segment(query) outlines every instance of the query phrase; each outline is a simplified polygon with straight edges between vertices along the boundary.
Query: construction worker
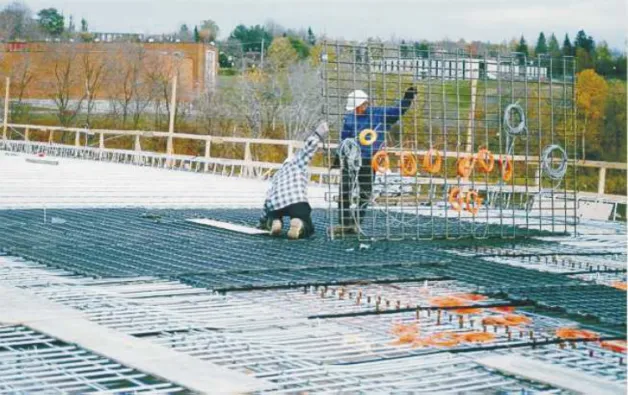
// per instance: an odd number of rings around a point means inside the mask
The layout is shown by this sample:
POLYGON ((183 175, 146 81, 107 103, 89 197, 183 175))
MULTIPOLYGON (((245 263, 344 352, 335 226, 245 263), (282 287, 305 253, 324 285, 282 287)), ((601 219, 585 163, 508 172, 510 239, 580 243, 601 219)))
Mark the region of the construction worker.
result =
MULTIPOLYGON (((416 94, 416 88, 410 87, 405 92, 404 96, 396 105, 388 107, 369 107, 369 97, 363 90, 355 90, 348 95, 345 114, 341 134, 341 141, 348 139, 358 140, 361 132, 368 129, 375 131, 376 135, 375 141, 369 145, 360 144, 361 164, 357 178, 359 187, 358 214, 360 221, 364 217, 372 192, 372 185, 375 174, 371 164, 372 157, 385 146, 386 132, 397 122, 410 107, 416 94)), ((358 230, 353 226, 360 225, 355 223, 350 211, 351 186, 355 179, 351 174, 345 158, 340 158, 346 162, 342 164, 341 198, 338 203, 340 223, 345 230, 349 232, 358 230)))
POLYGON ((315 232, 311 217, 311 209, 307 197, 307 186, 309 182, 309 171, 308 167, 311 160, 318 148, 319 143, 324 142, 329 132, 327 122, 321 122, 314 131, 305 140, 304 147, 291 158, 286 159, 276 174, 272 177, 272 182, 267 194, 259 227, 270 231, 270 235, 277 236, 281 234, 283 225, 283 217, 290 217, 290 227, 287 233, 288 239, 296 239, 309 237, 315 232))

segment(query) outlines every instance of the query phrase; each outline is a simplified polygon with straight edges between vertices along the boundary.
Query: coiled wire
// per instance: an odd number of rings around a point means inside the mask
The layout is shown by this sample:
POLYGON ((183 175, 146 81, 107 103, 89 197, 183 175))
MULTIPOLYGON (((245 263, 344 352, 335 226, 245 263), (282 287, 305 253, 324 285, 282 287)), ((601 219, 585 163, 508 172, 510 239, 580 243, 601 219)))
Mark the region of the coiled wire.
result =
POLYGON ((357 210, 352 212, 352 217, 359 230, 359 222, 355 214, 359 209, 359 195, 360 191, 359 180, 359 173, 361 166, 361 151, 358 142, 354 139, 346 139, 341 142, 339 149, 340 160, 347 168, 349 176, 349 181, 350 189, 349 194, 351 201, 350 206, 356 204, 357 210))
POLYGON ((562 180, 566 173, 567 169, 568 159, 567 154, 561 146, 554 144, 548 146, 542 151, 541 160, 541 166, 544 173, 552 180, 557 181, 562 180), (561 155, 560 162, 557 168, 553 166, 553 157, 552 155, 553 151, 558 151, 561 155))
POLYGON ((514 103, 507 106, 504 112, 504 125, 505 123, 507 133, 514 136, 519 135, 527 131, 525 114, 523 109, 518 103, 514 103), (520 120, 519 124, 515 126, 512 125, 511 121, 511 110, 519 114, 520 120))

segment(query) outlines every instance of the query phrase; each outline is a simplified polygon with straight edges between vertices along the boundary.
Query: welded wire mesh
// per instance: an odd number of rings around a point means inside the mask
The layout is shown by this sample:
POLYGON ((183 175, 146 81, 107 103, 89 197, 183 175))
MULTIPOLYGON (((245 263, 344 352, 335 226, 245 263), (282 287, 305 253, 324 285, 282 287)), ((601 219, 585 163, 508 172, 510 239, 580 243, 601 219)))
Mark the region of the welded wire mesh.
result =
POLYGON ((332 127, 330 142, 359 148, 361 159, 351 150, 328 151, 329 161, 341 169, 342 179, 339 188, 330 184, 329 225, 332 236, 341 238, 356 234, 362 239, 425 239, 471 237, 477 238, 530 236, 534 229, 573 234, 576 224, 576 171, 568 162, 576 159, 575 100, 575 64, 572 58, 527 57, 523 54, 499 55, 480 55, 431 49, 425 51, 406 46, 372 43, 362 45, 327 43, 324 48, 323 96, 325 116, 332 127), (411 105, 406 100, 411 87, 417 90, 411 105))
POLYGON ((347 240, 329 244, 324 236, 325 212, 314 211, 314 222, 319 236, 295 243, 282 239, 246 235, 186 222, 186 218, 201 217, 254 226, 258 212, 254 210, 174 210, 104 209, 45 210, 16 210, 0 211, 0 251, 86 275, 107 277, 150 276, 170 277, 190 284, 223 292, 239 290, 286 288, 297 286, 319 286, 367 281, 380 283, 454 279, 473 285, 480 293, 503 294, 510 298, 529 301, 581 315, 591 316, 613 325, 626 322, 626 295, 619 290, 569 277, 574 271, 555 273, 520 264, 520 257, 543 255, 542 259, 552 266, 556 255, 559 265, 571 266, 564 254, 572 260, 582 259, 578 252, 596 263, 583 266, 582 270, 604 272, 604 266, 619 270, 615 261, 607 264, 605 255, 592 255, 596 250, 583 251, 570 245, 530 239, 519 240, 463 241, 436 241, 417 245, 413 242, 383 242, 368 244, 347 240))
POLYGON ((21 325, 0 325, 0 393, 6 394, 27 393, 39 393, 43 394, 58 393, 165 393, 172 394, 189 392, 188 390, 125 366, 107 358, 94 354, 75 345, 65 343, 21 325))

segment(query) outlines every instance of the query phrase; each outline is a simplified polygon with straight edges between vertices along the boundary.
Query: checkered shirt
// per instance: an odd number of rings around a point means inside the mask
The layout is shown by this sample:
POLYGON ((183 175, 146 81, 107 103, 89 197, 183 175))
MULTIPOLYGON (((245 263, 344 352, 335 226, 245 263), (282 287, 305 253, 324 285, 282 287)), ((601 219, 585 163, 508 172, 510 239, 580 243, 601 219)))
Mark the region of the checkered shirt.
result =
POLYGON ((280 210, 292 204, 308 201, 307 196, 307 187, 309 180, 309 171, 308 167, 317 149, 320 140, 317 134, 313 134, 305 140, 304 147, 300 150, 291 158, 286 160, 282 165, 278 171, 273 177, 271 186, 267 193, 264 208, 265 213, 273 211, 280 210))

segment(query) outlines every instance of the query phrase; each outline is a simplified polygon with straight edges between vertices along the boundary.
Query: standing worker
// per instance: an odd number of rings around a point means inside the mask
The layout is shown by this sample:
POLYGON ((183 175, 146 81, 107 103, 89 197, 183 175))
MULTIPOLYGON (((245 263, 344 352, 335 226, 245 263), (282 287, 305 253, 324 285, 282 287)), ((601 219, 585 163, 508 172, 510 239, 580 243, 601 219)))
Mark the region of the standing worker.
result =
MULTIPOLYGON (((371 197, 374 174, 371 163, 373 156, 385 146, 386 133, 401 117, 409 109, 416 94, 416 88, 409 87, 400 101, 395 106, 385 107, 370 107, 367 94, 361 90, 356 90, 350 93, 348 97, 341 135, 341 142, 350 139, 358 141, 360 134, 366 130, 371 130, 375 136, 370 144, 358 144, 360 148, 361 164, 357 178, 359 188, 358 211, 358 216, 355 223, 350 213, 352 176, 346 162, 341 164, 342 170, 342 178, 340 195, 341 197, 338 203, 340 224, 347 231, 358 231, 353 226, 357 226, 364 216, 371 197)), ((344 162, 347 158, 341 158, 344 162)))
POLYGON ((268 190, 264 206, 264 211, 260 220, 260 228, 270 231, 270 235, 277 236, 281 234, 283 225, 283 217, 290 217, 290 227, 287 234, 289 239, 307 238, 315 232, 311 217, 311 209, 307 197, 307 186, 309 182, 309 164, 318 148, 318 144, 324 142, 329 130, 326 122, 321 122, 313 133, 306 137, 304 147, 295 154, 293 158, 286 159, 276 174, 273 176, 271 186, 268 190))

